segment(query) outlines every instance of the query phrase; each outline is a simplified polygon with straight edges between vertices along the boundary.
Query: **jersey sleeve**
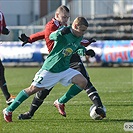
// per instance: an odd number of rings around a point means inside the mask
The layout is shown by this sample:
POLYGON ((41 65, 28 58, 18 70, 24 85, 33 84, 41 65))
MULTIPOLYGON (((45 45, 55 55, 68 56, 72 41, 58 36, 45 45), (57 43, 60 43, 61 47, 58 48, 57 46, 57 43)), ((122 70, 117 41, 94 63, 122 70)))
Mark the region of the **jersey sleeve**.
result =
POLYGON ((45 39, 47 47, 49 52, 52 50, 54 43, 53 41, 49 39, 49 35, 53 32, 57 30, 60 26, 59 22, 57 20, 53 19, 47 23, 44 30, 40 32, 38 32, 34 34, 30 35, 29 40, 27 40, 31 43, 39 40, 45 39))
POLYGON ((46 41, 46 43, 48 39, 49 41, 49 37, 52 32, 56 31, 59 27, 59 25, 56 25, 54 22, 54 21, 50 23, 47 25, 46 25, 45 29, 45 33, 46 41))
POLYGON ((77 51, 77 53, 81 56, 85 56, 85 54, 87 50, 84 46, 81 46, 77 51))
POLYGON ((52 19, 45 27, 45 39, 47 47, 49 52, 51 52, 51 50, 52 50, 54 45, 54 41, 52 39, 51 41, 49 37, 50 35, 50 34, 58 29, 60 25, 59 26, 59 22, 54 19, 52 19))
POLYGON ((62 35, 60 30, 55 30, 57 31, 52 32, 49 37, 51 39, 49 40, 54 40, 55 41, 59 39, 59 37, 63 36, 62 35))
POLYGON ((91 44, 89 41, 90 40, 84 39, 81 40, 81 45, 85 46, 86 47, 91 44))
POLYGON ((31 43, 39 40, 45 39, 45 30, 44 30, 42 31, 41 31, 31 35, 30 36, 28 41, 31 43))
POLYGON ((5 20, 4 15, 1 11, 0 14, 0 34, 2 34, 3 27, 6 27, 6 23, 5 20))

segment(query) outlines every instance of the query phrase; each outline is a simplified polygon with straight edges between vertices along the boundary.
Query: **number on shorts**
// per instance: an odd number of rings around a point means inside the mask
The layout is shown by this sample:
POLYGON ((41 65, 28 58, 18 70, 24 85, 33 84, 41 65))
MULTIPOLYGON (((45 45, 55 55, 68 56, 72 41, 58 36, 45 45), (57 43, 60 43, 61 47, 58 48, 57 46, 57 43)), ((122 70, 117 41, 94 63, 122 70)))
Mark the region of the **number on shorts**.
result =
POLYGON ((40 84, 41 84, 41 82, 43 79, 43 77, 37 76, 37 77, 34 81, 40 84))

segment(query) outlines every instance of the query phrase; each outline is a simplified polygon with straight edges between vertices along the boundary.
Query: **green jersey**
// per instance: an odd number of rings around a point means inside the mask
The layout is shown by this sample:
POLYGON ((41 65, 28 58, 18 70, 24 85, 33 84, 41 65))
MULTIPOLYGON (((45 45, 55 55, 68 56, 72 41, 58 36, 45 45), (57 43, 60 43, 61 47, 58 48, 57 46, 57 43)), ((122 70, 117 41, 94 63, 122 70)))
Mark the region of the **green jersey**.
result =
MULTIPOLYGON (((70 60, 70 59, 73 53, 74 54, 79 49, 83 49, 84 51, 86 50, 85 47, 80 44, 80 43, 82 39, 82 37, 78 37, 74 35, 71 33, 64 35, 61 34, 61 30, 63 29, 60 29, 50 34, 50 39, 53 40, 54 40, 54 45, 53 49, 48 56, 46 60, 45 60, 43 65, 42 68, 43 69, 47 70, 54 73, 58 73, 65 70, 69 68, 70 60)), ((69 28, 71 28, 70 26, 69 28)))

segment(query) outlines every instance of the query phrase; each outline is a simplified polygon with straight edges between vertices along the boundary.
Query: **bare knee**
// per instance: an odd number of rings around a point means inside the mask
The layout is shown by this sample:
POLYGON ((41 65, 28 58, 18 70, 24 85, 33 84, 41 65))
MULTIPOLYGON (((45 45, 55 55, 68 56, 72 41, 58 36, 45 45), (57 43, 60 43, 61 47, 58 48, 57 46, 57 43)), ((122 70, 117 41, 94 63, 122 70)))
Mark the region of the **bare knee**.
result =
POLYGON ((35 86, 31 85, 31 86, 23 90, 25 90, 25 91, 29 96, 34 94, 39 91, 43 89, 44 88, 39 88, 35 86))
POLYGON ((77 76, 73 77, 72 82, 73 83, 79 86, 80 88, 85 89, 86 89, 87 84, 87 80, 86 79, 83 75, 79 74, 81 75, 75 75, 77 76))
POLYGON ((83 80, 82 78, 78 84, 78 86, 84 89, 86 89, 87 83, 87 81, 84 77, 83 80))

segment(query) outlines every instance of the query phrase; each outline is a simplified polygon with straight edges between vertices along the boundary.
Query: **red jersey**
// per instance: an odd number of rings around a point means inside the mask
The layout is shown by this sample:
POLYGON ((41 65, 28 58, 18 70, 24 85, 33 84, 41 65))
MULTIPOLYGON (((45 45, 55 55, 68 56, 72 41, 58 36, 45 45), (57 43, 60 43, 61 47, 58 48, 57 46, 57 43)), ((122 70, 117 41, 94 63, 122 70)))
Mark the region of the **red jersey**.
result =
POLYGON ((6 27, 6 23, 5 20, 4 15, 0 10, 0 34, 2 34, 3 27, 6 27))
POLYGON ((59 22, 58 20, 57 22, 57 20, 53 18, 52 20, 47 23, 44 30, 40 32, 38 32, 34 34, 30 35, 29 43, 30 42, 31 43, 36 41, 39 40, 45 39, 47 47, 49 52, 51 51, 54 45, 54 41, 50 40, 49 37, 50 34, 58 29, 61 25, 59 22))

